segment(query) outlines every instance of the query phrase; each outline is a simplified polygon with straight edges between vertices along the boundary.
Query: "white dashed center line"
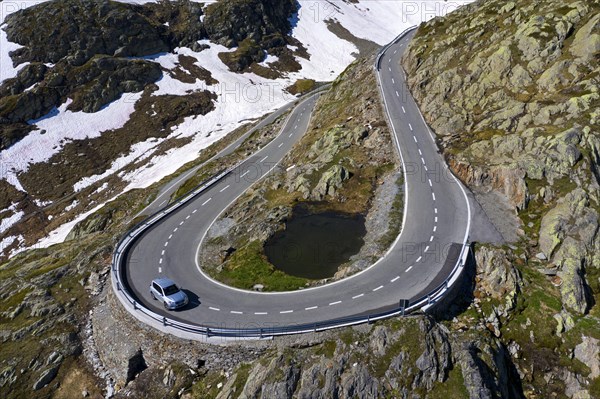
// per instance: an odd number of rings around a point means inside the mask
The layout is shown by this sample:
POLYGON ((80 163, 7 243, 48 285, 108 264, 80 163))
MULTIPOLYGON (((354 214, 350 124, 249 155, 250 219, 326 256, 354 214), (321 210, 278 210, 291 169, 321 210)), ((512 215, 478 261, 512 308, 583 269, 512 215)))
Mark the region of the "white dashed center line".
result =
POLYGON ((230 186, 231 185, 227 185, 227 186, 220 190, 221 193, 228 189, 230 186))
POLYGON ((413 130, 413 128, 411 124, 409 122, 408 126, 409 124, 409 128, 412 132, 413 130))
POLYGON ((163 259, 162 257, 159 261, 159 264, 162 264, 163 263, 163 259))
POLYGON ((395 84, 395 81, 393 77, 392 79, 392 83, 395 84))
POLYGON ((329 303, 329 307, 330 306, 336 305, 342 303, 342 301, 334 301, 336 302, 329 303))
POLYGON ((436 232, 437 228, 437 226, 434 226, 433 231, 434 232, 436 232))
POLYGON ((284 314, 293 313, 293 310, 289 310, 285 311, 280 311, 280 314, 284 314))
POLYGON ((362 293, 358 295, 352 297, 352 299, 356 299, 361 297, 364 296, 364 293, 362 293))
POLYGON ((167 247, 168 245, 168 241, 164 243, 166 244, 163 246, 167 247))
POLYGON ((394 92, 396 93, 397 97, 400 97, 398 91, 394 92))
POLYGON ((306 310, 313 310, 318 308, 318 306, 311 306, 313 307, 308 307, 304 309, 306 310))
POLYGON ((164 256, 165 254, 165 250, 162 250, 162 251, 161 255, 164 256))
POLYGON ((428 246, 427 245, 424 251, 424 252, 428 252, 428 251, 430 247, 428 246))
POLYGON ((375 292, 383 288, 383 285, 378 286, 377 288, 373 289, 373 292, 375 292))
POLYGON ((268 313, 266 312, 256 312, 253 314, 258 315, 268 315, 268 313))
POLYGON ((400 276, 396 276, 396 277, 390 280, 391 283, 392 281, 392 283, 396 281, 400 278, 400 276))
POLYGON ((260 163, 264 162, 268 157, 268 155, 266 156, 262 159, 258 162, 262 162, 260 163))
POLYGON ((428 179, 428 180, 430 187, 432 187, 432 183, 431 179, 428 179))
POLYGON ((220 311, 220 309, 218 308, 213 307, 209 307, 210 310, 216 311, 220 311))
POLYGON ((438 221, 438 217, 436 216, 434 220, 436 224, 438 221))
POLYGON ((413 267, 414 266, 411 266, 408 268, 407 269, 405 272, 409 272, 413 267))
POLYGON ((429 241, 432 242, 434 238, 433 234, 432 236, 431 236, 429 241))
POLYGON ((230 313, 235 314, 243 314, 243 312, 239 311, 230 311, 230 313))
POLYGON ((413 138, 416 144, 417 142, 418 144, 418 141, 416 137, 417 136, 413 136, 413 138))
POLYGON ((283 143, 280 143, 278 146, 278 148, 281 148, 283 145, 283 143))
POLYGON ((178 231, 178 227, 176 227, 173 231, 173 233, 176 233, 178 231))
POLYGON ((162 273, 162 269, 160 266, 158 269, 159 274, 160 273, 162 273))
POLYGON ((173 235, 172 233, 169 237, 169 240, 172 239, 173 235))
POLYGON ((193 214, 195 214, 198 210, 199 209, 194 209, 192 213, 193 214))
POLYGON ((240 177, 242 178, 250 172, 248 171, 247 171, 243 173, 240 177))
POLYGON ((210 198, 207 200, 203 203, 202 202, 202 206, 206 205, 208 203, 213 199, 211 198, 210 198))
POLYGON ((403 105, 402 108, 403 113, 406 113, 406 111, 403 105))
POLYGON ((432 197, 435 202, 436 198, 436 197, 434 192, 432 192, 432 197))
POLYGON ((434 208, 434 213, 437 214, 438 213, 438 209, 436 208, 434 208))
POLYGON ((419 263, 422 259, 422 256, 419 256, 419 259, 418 257, 415 263, 419 263))

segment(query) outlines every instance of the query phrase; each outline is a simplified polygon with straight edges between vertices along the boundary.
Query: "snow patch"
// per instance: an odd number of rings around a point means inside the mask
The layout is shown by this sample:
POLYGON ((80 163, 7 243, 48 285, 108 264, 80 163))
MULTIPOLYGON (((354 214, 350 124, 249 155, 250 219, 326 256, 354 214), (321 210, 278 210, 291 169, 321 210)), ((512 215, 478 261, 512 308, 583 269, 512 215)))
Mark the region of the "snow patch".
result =
POLYGON ((3 218, 0 222, 0 234, 2 234, 22 219, 24 215, 24 211, 16 211, 17 204, 13 204, 7 210, 13 212, 12 216, 3 218))

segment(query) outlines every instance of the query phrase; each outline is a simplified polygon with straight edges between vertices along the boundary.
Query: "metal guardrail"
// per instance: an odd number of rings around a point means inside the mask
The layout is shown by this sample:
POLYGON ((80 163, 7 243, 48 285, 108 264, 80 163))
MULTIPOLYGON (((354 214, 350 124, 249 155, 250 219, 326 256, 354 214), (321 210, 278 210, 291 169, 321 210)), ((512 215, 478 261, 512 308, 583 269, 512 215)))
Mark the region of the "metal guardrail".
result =
MULTIPOLYGON (((465 239, 459 257, 449 276, 438 286, 428 293, 409 302, 404 300, 399 301, 399 306, 391 309, 370 314, 334 319, 313 323, 261 328, 222 328, 184 323, 165 317, 146 308, 141 304, 127 291, 127 287, 122 280, 123 267, 130 245, 148 229, 222 179, 238 167, 241 163, 231 168, 221 172, 201 184, 189 194, 149 217, 131 229, 119 242, 114 253, 111 270, 113 288, 117 297, 127 310, 135 316, 144 315, 157 324, 153 327, 161 327, 166 328, 175 335, 179 332, 190 333, 199 337, 250 338, 264 338, 276 336, 316 332, 342 327, 368 323, 396 316, 403 316, 420 310, 425 311, 443 298, 460 276, 466 263, 469 253, 469 245, 465 239)), ((375 68, 379 69, 382 56, 389 48, 415 27, 411 27, 400 34, 391 42, 380 50, 376 59, 375 68)))

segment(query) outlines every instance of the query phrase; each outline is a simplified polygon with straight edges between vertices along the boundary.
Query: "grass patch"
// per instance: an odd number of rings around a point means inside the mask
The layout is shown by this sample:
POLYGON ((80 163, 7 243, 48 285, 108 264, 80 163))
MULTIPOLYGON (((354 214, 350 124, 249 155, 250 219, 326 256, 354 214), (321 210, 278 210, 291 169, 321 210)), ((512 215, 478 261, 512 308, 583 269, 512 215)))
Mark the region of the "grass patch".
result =
POLYGON ((241 394, 246 383, 248 379, 251 368, 251 364, 242 363, 239 367, 236 372, 236 376, 233 389, 233 392, 237 394, 241 394))
POLYGON ((245 289, 252 289, 255 284, 262 284, 264 287, 264 291, 283 291, 296 290, 304 286, 312 280, 301 278, 288 275, 281 271, 276 269, 267 259, 263 252, 262 244, 258 241, 253 241, 234 252, 231 257, 223 266, 221 271, 217 272, 212 272, 212 277, 233 287, 245 289))
POLYGON ((311 79, 297 79, 292 85, 287 87, 286 90, 290 93, 294 95, 303 94, 308 92, 314 89, 316 84, 315 80, 311 79))
POLYGON ((332 358, 334 354, 337 347, 337 345, 336 341, 331 340, 327 341, 326 341, 318 347, 315 351, 315 355, 320 356, 324 356, 328 358, 332 358))

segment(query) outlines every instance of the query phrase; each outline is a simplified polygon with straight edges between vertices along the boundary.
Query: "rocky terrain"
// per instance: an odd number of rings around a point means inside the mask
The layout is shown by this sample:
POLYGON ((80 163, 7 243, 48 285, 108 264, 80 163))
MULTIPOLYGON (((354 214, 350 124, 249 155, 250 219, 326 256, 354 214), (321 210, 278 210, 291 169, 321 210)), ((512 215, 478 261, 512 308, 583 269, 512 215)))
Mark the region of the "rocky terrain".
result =
POLYGON ((174 68, 166 68, 153 58, 184 47, 200 52, 208 47, 203 40, 238 48, 234 53, 225 52, 223 57, 238 57, 245 66, 228 63, 235 72, 247 71, 250 66, 268 75, 279 75, 283 71, 300 69, 287 43, 296 43, 297 53, 307 57, 293 38, 288 36, 291 27, 289 19, 297 10, 296 2, 272 2, 259 0, 218 2, 205 9, 202 4, 188 1, 164 1, 139 5, 102 0, 69 0, 45 2, 10 14, 2 25, 8 40, 23 46, 10 53, 13 65, 20 68, 15 77, 3 81, 0 86, 0 151, 9 149, 37 128, 36 124, 56 115, 60 106, 67 112, 96 113, 117 102, 136 104, 121 128, 96 133, 90 126, 89 138, 82 140, 61 140, 62 149, 47 159, 27 165, 32 159, 3 160, 0 170, 0 219, 20 218, 19 222, 3 226, 0 239, 0 258, 24 246, 32 246, 49 233, 85 210, 112 198, 125 188, 124 175, 134 173, 152 160, 147 156, 135 163, 128 159, 128 154, 137 147, 154 147, 154 157, 190 143, 190 135, 173 135, 173 131, 190 116, 196 118, 214 111, 218 94, 206 87, 215 87, 220 82, 191 55, 178 54, 174 68), (197 85, 194 89, 181 94, 157 94, 166 74, 176 82, 197 85), (257 63, 263 61, 267 50, 281 55, 273 70, 257 63), (253 57, 243 54, 241 42, 251 43, 257 50, 253 57), (105 176, 101 184, 85 183, 86 176, 105 176), (17 173, 12 181, 8 177, 10 173, 17 173))
POLYGON ((348 263, 341 266, 334 278, 338 279, 365 268, 384 253, 395 238, 400 228, 400 218, 402 207, 402 179, 391 138, 379 100, 375 78, 372 71, 373 58, 362 58, 352 65, 333 83, 332 88, 319 99, 309 130, 272 175, 252 188, 228 209, 209 232, 202 253, 202 264, 215 278, 247 290, 257 286, 269 291, 296 289, 303 286, 319 284, 330 280, 314 281, 284 276, 265 258, 263 243, 276 232, 285 228, 285 223, 293 214, 293 208, 299 204, 306 204, 310 212, 336 211, 349 214, 366 214, 367 235, 363 247, 348 263), (255 262, 245 262, 250 256, 255 262))
MULTIPOLYGON (((599 338, 597 301, 600 290, 598 215, 599 210, 598 149, 600 144, 598 119, 600 66, 600 2, 521 1, 511 2, 482 1, 474 3, 445 18, 434 20, 420 27, 403 62, 408 75, 410 87, 428 121, 435 130, 451 168, 487 205, 490 214, 497 213, 492 202, 484 200, 486 196, 500 194, 507 200, 520 223, 515 243, 501 249, 489 249, 475 255, 487 261, 514 263, 526 283, 515 310, 506 314, 497 333, 513 339, 530 352, 527 359, 518 360, 525 391, 539 391, 541 396, 594 397, 586 389, 598 386, 597 374, 585 366, 580 370, 566 359, 573 358, 577 346, 599 338), (539 323, 530 319, 542 331, 548 329, 547 338, 515 338, 515 325, 522 323, 528 307, 537 307, 539 323), (541 357, 547 360, 541 364, 535 364, 541 357), (491 259, 488 251, 496 253, 491 259)), ((490 314, 499 314, 496 307, 490 314)), ((598 359, 593 350, 589 355, 598 359)))

